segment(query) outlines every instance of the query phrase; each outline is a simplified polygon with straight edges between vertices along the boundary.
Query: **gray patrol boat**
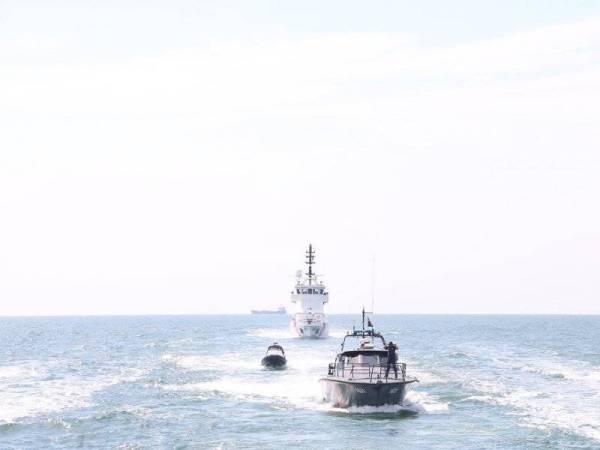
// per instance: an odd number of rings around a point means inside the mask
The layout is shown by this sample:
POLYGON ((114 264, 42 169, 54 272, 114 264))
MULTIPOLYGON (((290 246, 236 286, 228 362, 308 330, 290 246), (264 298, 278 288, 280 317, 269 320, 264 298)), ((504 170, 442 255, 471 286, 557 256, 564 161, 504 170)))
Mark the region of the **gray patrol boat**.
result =
POLYGON ((413 383, 418 382, 417 378, 406 375, 406 364, 396 362, 397 378, 394 373, 393 364, 390 369, 389 376, 386 376, 388 353, 385 338, 370 325, 365 328, 365 310, 362 314, 362 330, 354 329, 346 334, 341 345, 341 350, 333 363, 329 364, 327 377, 320 379, 324 400, 337 407, 398 405, 404 402, 408 386, 413 383))

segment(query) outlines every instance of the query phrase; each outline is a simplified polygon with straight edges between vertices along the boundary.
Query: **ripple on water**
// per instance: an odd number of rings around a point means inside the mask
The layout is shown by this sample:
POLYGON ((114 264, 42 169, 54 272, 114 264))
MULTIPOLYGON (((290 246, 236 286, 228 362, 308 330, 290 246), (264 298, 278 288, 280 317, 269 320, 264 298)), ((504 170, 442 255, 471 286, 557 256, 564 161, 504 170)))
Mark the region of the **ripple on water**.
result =
POLYGON ((65 410, 78 409, 90 406, 93 394, 110 386, 125 382, 136 381, 145 371, 141 369, 126 370, 104 376, 84 377, 71 374, 60 377, 48 375, 53 367, 44 367, 40 361, 33 363, 34 371, 29 364, 22 368, 11 367, 3 371, 5 378, 0 381, 0 423, 11 423, 24 418, 37 416, 65 410), (7 373, 10 377, 6 378, 7 373))
POLYGON ((586 389, 582 389, 581 380, 589 380, 584 373, 570 379, 563 377, 548 377, 549 374, 555 375, 554 371, 549 372, 539 368, 544 366, 543 362, 533 366, 536 370, 529 370, 523 366, 515 365, 513 360, 512 366, 538 376, 532 379, 524 379, 518 376, 506 376, 502 379, 482 379, 475 376, 462 379, 462 386, 473 394, 464 398, 463 402, 473 402, 492 405, 510 409, 512 413, 521 417, 518 424, 545 431, 560 430, 596 440, 600 440, 600 409, 594 400, 585 396, 586 389))

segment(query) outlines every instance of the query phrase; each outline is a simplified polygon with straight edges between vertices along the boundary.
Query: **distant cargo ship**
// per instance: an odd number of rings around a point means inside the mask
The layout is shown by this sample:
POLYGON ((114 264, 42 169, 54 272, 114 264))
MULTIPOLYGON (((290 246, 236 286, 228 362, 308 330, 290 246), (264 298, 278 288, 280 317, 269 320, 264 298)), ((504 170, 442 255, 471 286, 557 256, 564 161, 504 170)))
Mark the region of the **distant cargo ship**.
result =
POLYGON ((275 310, 251 310, 251 314, 286 314, 286 308, 282 306, 275 310))

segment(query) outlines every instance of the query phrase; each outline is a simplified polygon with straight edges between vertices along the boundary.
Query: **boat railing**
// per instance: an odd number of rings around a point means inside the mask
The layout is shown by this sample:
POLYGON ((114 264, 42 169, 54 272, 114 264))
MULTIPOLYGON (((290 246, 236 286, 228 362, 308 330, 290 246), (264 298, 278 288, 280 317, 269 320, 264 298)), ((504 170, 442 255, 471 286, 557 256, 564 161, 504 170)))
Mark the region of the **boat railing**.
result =
POLYGON ((406 363, 396 363, 395 365, 398 372, 398 378, 395 378, 394 365, 390 365, 390 370, 386 378, 387 364, 352 363, 351 363, 338 362, 329 364, 328 375, 343 378, 347 378, 351 380, 363 380, 387 382, 389 380, 396 380, 409 381, 414 378, 406 376, 406 363))

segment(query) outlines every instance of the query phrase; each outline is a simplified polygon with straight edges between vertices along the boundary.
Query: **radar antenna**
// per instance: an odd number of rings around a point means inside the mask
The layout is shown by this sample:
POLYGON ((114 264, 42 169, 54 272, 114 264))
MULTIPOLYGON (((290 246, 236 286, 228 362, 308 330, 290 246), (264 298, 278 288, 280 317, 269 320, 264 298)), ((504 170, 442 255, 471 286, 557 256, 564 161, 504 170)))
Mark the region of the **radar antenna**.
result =
POLYGON ((306 252, 306 263, 308 266, 308 272, 305 274, 308 276, 309 284, 310 285, 314 279, 315 275, 312 269, 312 267, 315 263, 315 252, 313 249, 312 244, 309 244, 309 248, 306 252))

